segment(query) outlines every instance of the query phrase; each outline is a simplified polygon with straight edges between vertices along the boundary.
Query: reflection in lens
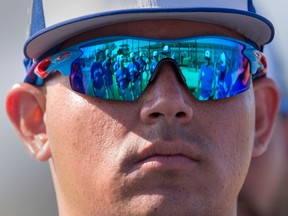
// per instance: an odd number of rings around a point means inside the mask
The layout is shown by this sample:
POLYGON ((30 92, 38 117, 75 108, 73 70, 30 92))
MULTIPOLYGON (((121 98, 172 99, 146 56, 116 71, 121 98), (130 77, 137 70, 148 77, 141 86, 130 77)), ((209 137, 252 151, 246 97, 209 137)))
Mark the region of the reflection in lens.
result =
POLYGON ((135 100, 142 94, 149 82, 150 77, 152 76, 159 61, 164 58, 172 58, 177 62, 186 81, 186 83, 192 94, 197 100, 212 100, 230 97, 238 94, 248 89, 250 82, 250 75, 249 66, 247 58, 243 55, 244 45, 226 39, 206 37, 208 38, 198 38, 187 40, 168 41, 139 39, 133 38, 128 39, 110 38, 101 43, 97 42, 89 44, 80 48, 83 53, 81 57, 74 61, 70 78, 72 87, 75 91, 96 97, 117 100, 135 100))

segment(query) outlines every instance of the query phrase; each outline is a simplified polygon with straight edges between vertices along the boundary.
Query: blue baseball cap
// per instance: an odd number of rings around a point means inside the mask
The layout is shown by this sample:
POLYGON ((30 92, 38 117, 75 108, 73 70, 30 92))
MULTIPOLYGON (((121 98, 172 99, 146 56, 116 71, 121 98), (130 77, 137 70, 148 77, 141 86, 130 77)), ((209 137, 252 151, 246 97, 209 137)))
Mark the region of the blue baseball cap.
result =
POLYGON ((229 28, 241 34, 254 42, 259 46, 269 43, 274 38, 274 28, 270 21, 263 17, 256 14, 255 9, 251 0, 154 0, 87 0, 83 1, 79 0, 34 0, 31 12, 30 36, 25 44, 24 49, 25 56, 30 59, 38 59, 49 50, 57 45, 74 36, 89 30, 113 24, 131 21, 154 19, 169 19, 192 20, 214 24, 229 28))

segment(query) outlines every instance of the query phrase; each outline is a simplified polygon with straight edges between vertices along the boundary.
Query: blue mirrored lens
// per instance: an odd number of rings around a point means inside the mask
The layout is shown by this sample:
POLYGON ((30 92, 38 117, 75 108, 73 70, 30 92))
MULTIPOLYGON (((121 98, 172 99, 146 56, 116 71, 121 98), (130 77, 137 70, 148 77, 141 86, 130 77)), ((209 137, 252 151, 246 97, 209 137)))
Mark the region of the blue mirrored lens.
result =
POLYGON ((265 56, 259 51, 252 46, 242 41, 230 38, 217 36, 203 36, 185 39, 164 40, 128 37, 121 36, 96 39, 75 45, 41 61, 37 66, 32 68, 24 81, 38 85, 42 85, 45 78, 50 74, 56 71, 60 72, 63 76, 69 76, 71 87, 74 91, 94 97, 106 99, 129 101, 138 99, 149 84, 158 74, 157 66, 161 60, 168 59, 174 62, 179 67, 174 71, 180 76, 187 86, 194 97, 199 100, 213 100, 231 97, 248 90, 252 79, 265 75, 266 71, 266 66, 265 56))
POLYGON ((250 74, 248 60, 243 54, 244 46, 236 42, 218 38, 198 38, 191 40, 165 41, 151 40, 146 40, 134 38, 116 39, 111 38, 108 40, 97 43, 86 44, 78 48, 83 52, 81 56, 73 61, 71 69, 70 80, 72 89, 78 92, 86 94, 90 96, 109 99, 122 100, 134 100, 138 98, 149 84, 149 80, 152 76, 159 61, 164 58, 172 58, 177 62, 186 81, 186 83, 192 94, 197 100, 210 100, 230 97, 238 94, 248 89, 250 84, 250 74))

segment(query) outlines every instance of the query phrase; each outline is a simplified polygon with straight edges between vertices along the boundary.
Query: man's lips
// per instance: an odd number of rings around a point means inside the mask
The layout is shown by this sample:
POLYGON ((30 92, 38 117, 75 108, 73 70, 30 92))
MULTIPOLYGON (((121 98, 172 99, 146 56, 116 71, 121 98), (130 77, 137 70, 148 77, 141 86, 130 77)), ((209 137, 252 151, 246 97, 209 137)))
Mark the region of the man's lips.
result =
POLYGON ((196 163, 200 161, 199 149, 195 148, 195 145, 183 142, 177 141, 173 141, 175 142, 169 141, 171 142, 156 142, 145 145, 145 147, 139 150, 137 155, 137 159, 134 164, 139 168, 146 168, 144 169, 150 168, 173 169, 185 169, 196 163))
POLYGON ((144 169, 156 169, 177 170, 185 169, 188 167, 189 167, 196 162, 198 162, 196 160, 192 160, 186 156, 181 154, 169 155, 164 155, 154 154, 156 155, 152 155, 138 162, 137 165, 144 169))

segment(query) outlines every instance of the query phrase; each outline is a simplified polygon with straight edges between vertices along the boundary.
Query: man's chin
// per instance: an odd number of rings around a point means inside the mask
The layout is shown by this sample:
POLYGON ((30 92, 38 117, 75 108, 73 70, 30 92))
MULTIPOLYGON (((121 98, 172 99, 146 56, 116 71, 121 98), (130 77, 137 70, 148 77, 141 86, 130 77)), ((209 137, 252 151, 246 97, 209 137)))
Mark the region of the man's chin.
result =
MULTIPOLYGON (((159 216, 164 215, 162 216, 177 215, 209 215, 210 210, 213 209, 213 205, 208 205, 212 209, 207 208, 203 201, 193 197, 188 197, 182 194, 178 193, 168 195, 164 193, 153 193, 155 194, 149 193, 151 194, 146 194, 135 196, 130 200, 123 205, 122 206, 120 211, 124 213, 120 215, 155 215, 159 216)), ((215 215, 221 215, 220 213, 215 215)))

